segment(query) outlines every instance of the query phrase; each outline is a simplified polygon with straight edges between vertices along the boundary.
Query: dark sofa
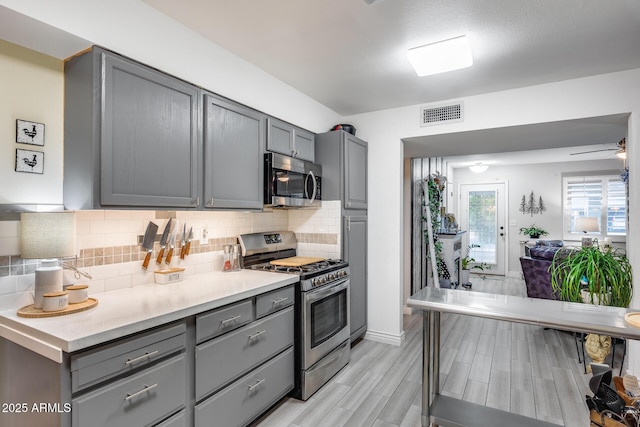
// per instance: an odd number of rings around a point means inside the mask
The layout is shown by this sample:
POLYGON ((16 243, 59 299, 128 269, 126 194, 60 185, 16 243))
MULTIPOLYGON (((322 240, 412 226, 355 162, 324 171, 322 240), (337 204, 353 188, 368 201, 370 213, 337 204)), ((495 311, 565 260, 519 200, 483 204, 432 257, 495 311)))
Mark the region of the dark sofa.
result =
POLYGON ((563 247, 562 241, 538 241, 535 246, 525 247, 526 255, 520 258, 521 265, 526 286, 528 297, 558 300, 559 296, 553 292, 551 281, 551 275, 549 268, 557 251, 563 247))

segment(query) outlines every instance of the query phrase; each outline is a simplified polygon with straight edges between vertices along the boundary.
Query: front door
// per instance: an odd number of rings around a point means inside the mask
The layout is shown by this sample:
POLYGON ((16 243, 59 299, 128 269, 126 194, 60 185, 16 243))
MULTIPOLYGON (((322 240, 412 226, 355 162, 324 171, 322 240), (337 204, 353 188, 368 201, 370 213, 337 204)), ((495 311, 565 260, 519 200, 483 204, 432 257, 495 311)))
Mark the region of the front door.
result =
MULTIPOLYGON (((490 184, 461 184, 460 188, 461 202, 461 222, 462 230, 466 230, 467 245, 471 246, 469 253, 470 257, 475 259, 476 263, 485 263, 490 266, 491 270, 485 270, 482 274, 505 275, 506 243, 507 238, 505 225, 506 193, 504 183, 492 183, 490 184)), ((467 247, 463 247, 462 257, 466 255, 467 247)))

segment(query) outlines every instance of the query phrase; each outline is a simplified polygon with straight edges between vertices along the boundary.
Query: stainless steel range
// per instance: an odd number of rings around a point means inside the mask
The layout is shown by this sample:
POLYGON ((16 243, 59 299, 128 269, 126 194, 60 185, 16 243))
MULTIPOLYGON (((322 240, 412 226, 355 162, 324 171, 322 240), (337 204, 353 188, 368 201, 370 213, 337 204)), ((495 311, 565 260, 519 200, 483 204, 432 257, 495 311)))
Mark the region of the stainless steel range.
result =
POLYGON ((281 232, 255 233, 238 236, 242 249, 242 260, 244 268, 299 275, 300 280, 296 285, 295 365, 296 375, 296 385, 292 394, 295 398, 306 400, 348 363, 350 355, 349 298, 349 265, 342 260, 296 256, 297 242, 294 232, 285 231, 281 232))

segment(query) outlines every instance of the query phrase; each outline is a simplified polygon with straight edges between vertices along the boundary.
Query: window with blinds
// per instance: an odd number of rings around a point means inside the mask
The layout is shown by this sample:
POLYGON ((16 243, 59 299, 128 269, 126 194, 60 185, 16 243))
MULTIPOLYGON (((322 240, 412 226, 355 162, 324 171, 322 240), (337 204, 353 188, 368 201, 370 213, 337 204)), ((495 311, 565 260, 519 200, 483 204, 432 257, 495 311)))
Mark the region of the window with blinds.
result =
POLYGON ((564 229, 564 239, 571 240, 576 240, 585 235, 585 231, 577 228, 583 227, 587 223, 593 224, 597 220, 597 230, 592 227, 586 234, 592 237, 607 237, 625 240, 620 238, 626 235, 626 219, 627 215, 626 206, 626 187, 619 175, 604 175, 568 176, 563 177, 564 229))

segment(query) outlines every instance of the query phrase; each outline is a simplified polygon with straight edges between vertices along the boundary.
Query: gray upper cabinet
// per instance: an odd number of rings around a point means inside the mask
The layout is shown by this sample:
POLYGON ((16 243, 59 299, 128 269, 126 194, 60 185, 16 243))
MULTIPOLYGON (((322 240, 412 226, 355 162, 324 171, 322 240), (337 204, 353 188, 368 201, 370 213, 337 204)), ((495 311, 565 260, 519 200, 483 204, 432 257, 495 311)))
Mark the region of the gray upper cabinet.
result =
POLYGON ((204 152, 205 156, 204 175, 204 207, 209 208, 263 209, 263 161, 265 126, 265 115, 256 111, 209 94, 204 97, 205 108, 204 115, 204 152))
POLYGON ((201 172, 199 165, 199 133, 198 128, 200 97, 198 88, 185 82, 100 48, 96 48, 65 63, 65 140, 64 159, 65 163, 64 194, 65 206, 70 209, 109 207, 165 207, 182 208, 197 207, 199 203, 201 172))
POLYGON ((313 162, 315 161, 315 136, 313 133, 303 130, 283 121, 270 117, 267 120, 267 150, 313 162))
POLYGON ((367 142, 360 139, 353 135, 342 130, 338 130, 316 135, 316 158, 318 163, 323 166, 323 200, 342 200, 344 209, 356 209, 360 210, 367 209, 367 175, 368 171, 367 150, 367 142))
POLYGON ((199 138, 198 125, 200 97, 198 88, 180 80, 100 48, 96 48, 65 63, 65 160, 64 195, 65 206, 70 209, 130 206, 190 208, 198 206, 199 184, 199 138))

